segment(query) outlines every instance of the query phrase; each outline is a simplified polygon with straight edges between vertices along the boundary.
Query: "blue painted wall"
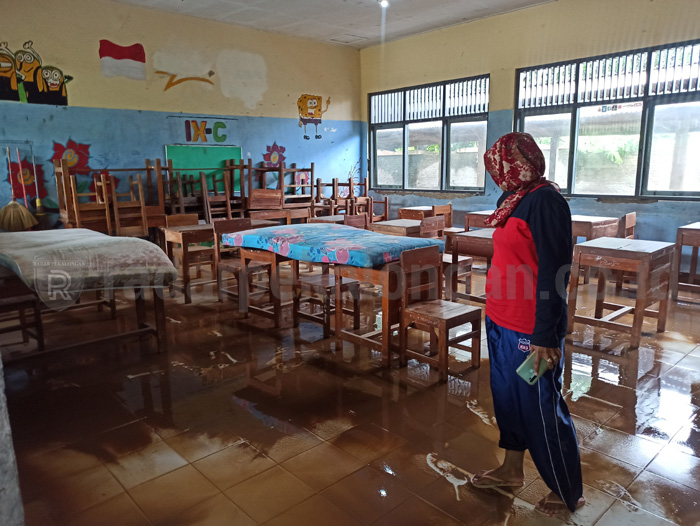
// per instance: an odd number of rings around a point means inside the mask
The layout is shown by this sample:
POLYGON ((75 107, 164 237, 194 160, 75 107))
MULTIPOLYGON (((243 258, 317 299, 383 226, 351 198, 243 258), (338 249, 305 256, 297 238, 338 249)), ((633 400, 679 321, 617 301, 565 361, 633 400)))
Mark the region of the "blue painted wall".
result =
MULTIPOLYGON (((568 200, 573 214, 619 217, 632 211, 637 211, 637 238, 643 239, 675 242, 677 227, 700 220, 700 201, 638 199, 632 198, 610 198, 606 199, 574 197, 568 200)), ((377 197, 389 196, 392 218, 397 217, 399 207, 432 204, 446 204, 452 201, 456 224, 463 224, 464 212, 494 208, 501 191, 487 175, 484 195, 463 196, 463 194, 446 192, 442 193, 388 192, 373 192, 377 197)), ((487 140, 489 147, 501 136, 513 130, 513 110, 502 110, 489 113, 487 140)))
POLYGON ((335 177, 347 179, 350 174, 366 174, 366 124, 358 121, 325 121, 317 127, 322 139, 316 139, 313 125, 307 126, 311 140, 305 140, 297 119, 175 114, 164 112, 36 105, 0 101, 0 143, 4 159, 0 167, 0 204, 10 201, 7 161, 4 157, 5 145, 11 146, 15 163, 14 147, 19 146, 23 156, 31 149, 37 164, 43 167, 46 189, 50 198, 56 200, 56 190, 52 160, 54 153, 54 142, 64 145, 70 140, 90 146, 89 166, 94 169, 105 168, 131 168, 144 166, 144 159, 165 158, 164 146, 170 144, 222 145, 241 145, 243 158, 251 157, 255 166, 262 161, 268 147, 274 143, 285 148, 285 163, 306 166, 315 162, 315 176, 328 181, 335 177), (189 119, 208 122, 210 128, 216 121, 224 123, 217 130, 217 138, 227 137, 221 142, 215 142, 212 133, 207 134, 207 142, 187 142, 184 122, 189 119))

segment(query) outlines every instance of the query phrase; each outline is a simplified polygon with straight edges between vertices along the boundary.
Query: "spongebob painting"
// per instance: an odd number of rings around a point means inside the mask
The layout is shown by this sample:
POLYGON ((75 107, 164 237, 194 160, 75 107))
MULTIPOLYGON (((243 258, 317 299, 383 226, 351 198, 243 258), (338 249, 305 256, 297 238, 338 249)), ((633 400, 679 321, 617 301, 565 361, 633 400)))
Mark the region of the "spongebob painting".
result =
POLYGON ((302 94, 297 101, 299 116, 299 127, 304 126, 304 139, 309 140, 310 138, 307 132, 307 124, 312 123, 315 127, 315 138, 319 139, 323 137, 318 133, 318 126, 322 121, 322 115, 327 111, 331 101, 329 96, 326 102, 326 108, 324 111, 322 108, 323 101, 321 96, 302 94))

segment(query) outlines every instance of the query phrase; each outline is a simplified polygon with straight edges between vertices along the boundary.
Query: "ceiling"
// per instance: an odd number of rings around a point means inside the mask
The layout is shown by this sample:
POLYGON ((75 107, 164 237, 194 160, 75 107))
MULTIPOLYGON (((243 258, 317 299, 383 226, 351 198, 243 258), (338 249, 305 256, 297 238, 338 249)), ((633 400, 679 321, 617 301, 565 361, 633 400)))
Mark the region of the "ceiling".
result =
POLYGON ((377 0, 113 0, 126 4, 160 10, 273 32, 359 48, 366 47, 437 29, 550 2, 555 0, 391 0, 388 8, 384 9, 379 6, 377 0))

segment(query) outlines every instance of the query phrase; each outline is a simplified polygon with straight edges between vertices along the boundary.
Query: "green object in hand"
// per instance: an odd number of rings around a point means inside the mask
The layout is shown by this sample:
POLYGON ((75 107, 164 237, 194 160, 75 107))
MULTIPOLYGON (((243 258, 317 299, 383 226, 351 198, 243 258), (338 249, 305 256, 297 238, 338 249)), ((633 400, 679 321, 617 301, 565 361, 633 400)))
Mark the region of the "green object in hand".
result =
POLYGON ((542 359, 540 363, 539 371, 535 371, 535 360, 536 354, 532 353, 527 358, 518 368, 515 372, 530 385, 534 385, 538 380, 548 369, 548 360, 542 359))

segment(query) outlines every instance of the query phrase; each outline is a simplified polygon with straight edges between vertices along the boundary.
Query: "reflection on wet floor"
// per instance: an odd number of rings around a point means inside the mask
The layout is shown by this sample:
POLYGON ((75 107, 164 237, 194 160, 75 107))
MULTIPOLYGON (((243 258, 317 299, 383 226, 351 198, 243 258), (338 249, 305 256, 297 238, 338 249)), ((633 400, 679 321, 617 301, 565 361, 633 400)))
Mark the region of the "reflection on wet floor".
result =
MULTIPOLYGON (((7 394, 27 525, 219 524, 248 525, 374 524, 378 525, 457 524, 700 524, 700 299, 671 304, 667 333, 656 334, 654 324, 645 322, 641 348, 629 351, 624 334, 578 324, 568 339, 564 388, 580 442, 587 505, 578 512, 550 519, 536 512, 533 505, 548 491, 527 455, 524 487, 495 490, 476 490, 467 481, 473 473, 496 466, 502 459, 489 384, 489 361, 484 351, 480 370, 470 370, 468 353, 450 357, 454 374, 442 385, 435 370, 411 361, 406 368, 381 369, 381 355, 365 348, 322 339, 322 327, 304 322, 297 328, 273 329, 271 321, 254 316, 243 319, 231 303, 217 303, 210 287, 194 290, 192 305, 183 305, 181 297, 167 299, 169 353, 157 355, 152 341, 55 357, 32 368, 6 366, 7 394)), ((46 317, 48 343, 113 332, 115 322, 105 314, 83 309, 46 317)), ((376 327, 377 290, 363 287, 362 326, 376 327)), ((129 303, 120 298, 118 326, 129 327, 135 318, 129 303)), ((595 284, 583 289, 581 311, 591 311, 595 284)), ((3 354, 26 351, 21 343, 2 347, 3 354)))

